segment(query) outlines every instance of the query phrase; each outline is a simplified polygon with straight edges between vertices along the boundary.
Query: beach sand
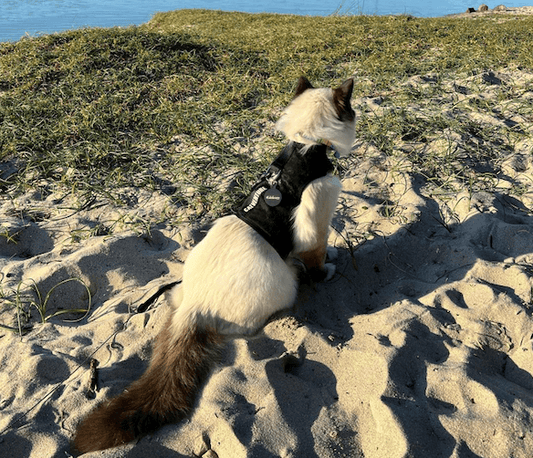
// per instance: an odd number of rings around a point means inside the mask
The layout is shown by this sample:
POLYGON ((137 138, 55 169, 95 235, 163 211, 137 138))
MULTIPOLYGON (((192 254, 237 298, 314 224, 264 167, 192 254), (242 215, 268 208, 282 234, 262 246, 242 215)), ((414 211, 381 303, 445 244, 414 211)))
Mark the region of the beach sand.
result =
POLYGON ((524 15, 529 15, 533 14, 533 6, 511 7, 507 7, 503 4, 501 4, 492 8, 481 8, 484 6, 488 6, 482 3, 478 6, 472 3, 468 9, 472 9, 475 11, 465 11, 464 13, 452 14, 448 17, 458 17, 462 18, 467 17, 473 18, 486 16, 491 15, 495 16, 524 15))
MULTIPOLYGON (((273 318, 255 337, 230 340, 198 398, 190 418, 123 447, 85 455, 89 457, 299 457, 434 458, 438 457, 531 458, 533 451, 533 207, 532 116, 511 103, 499 106, 497 85, 506 84, 521 102, 533 99, 533 74, 517 69, 449 81, 450 100, 442 100, 442 109, 489 126, 510 123, 530 134, 497 164, 483 164, 495 184, 491 192, 464 187, 462 191, 440 194, 400 161, 359 140, 350 159, 343 160, 343 190, 329 241, 338 248, 337 273, 331 281, 302 288, 294 309, 273 318), (480 112, 467 109, 469 97, 480 97, 495 110, 480 112)), ((34 284, 44 297, 50 291, 47 314, 63 309, 87 307, 89 296, 83 283, 71 279, 79 277, 91 292, 91 312, 79 322, 66 321, 82 314, 55 317, 40 325, 33 310, 33 329, 23 336, 0 328, 0 456, 42 458, 71 456, 69 442, 79 421, 99 403, 120 392, 146 369, 153 340, 170 310, 162 291, 180 279, 183 263, 194 244, 202 238, 207 225, 186 223, 176 230, 162 224, 145 235, 125 230, 111 235, 72 237, 119 217, 142 215, 166 205, 165 194, 133 189, 126 192, 132 197, 126 209, 96 203, 84 210, 72 210, 75 203, 32 192, 13 201, 0 198, 1 228, 16 236, 17 244, 0 236, 0 275, 3 294, 12 299, 19 286, 26 294, 34 284), (98 390, 89 394, 91 358, 98 361, 98 390)), ((422 145, 406 143, 395 147, 425 153, 451 145, 460 149, 464 140, 447 132, 438 140, 422 145)), ((357 98, 352 102, 357 112, 386 110, 377 99, 357 98)), ((3 302, 0 323, 16 325, 16 313, 3 302)), ((430 77, 414 77, 406 83, 418 88, 433 84, 430 77)))

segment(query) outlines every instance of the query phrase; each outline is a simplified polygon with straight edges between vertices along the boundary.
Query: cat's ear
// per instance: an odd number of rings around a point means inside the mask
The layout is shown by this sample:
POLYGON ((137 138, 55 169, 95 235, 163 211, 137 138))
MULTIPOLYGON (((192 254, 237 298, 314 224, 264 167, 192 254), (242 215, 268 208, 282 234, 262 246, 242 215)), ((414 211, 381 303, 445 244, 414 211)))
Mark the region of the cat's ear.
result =
POLYGON ((301 76, 298 81, 297 86, 295 93, 295 97, 297 97, 303 93, 304 91, 313 87, 312 85, 306 77, 302 76, 301 76))
POLYGON ((350 120, 354 118, 355 114, 351 107, 351 103, 350 103, 353 91, 354 80, 351 78, 343 82, 341 86, 333 90, 333 98, 335 106, 336 111, 338 115, 341 120, 350 120))

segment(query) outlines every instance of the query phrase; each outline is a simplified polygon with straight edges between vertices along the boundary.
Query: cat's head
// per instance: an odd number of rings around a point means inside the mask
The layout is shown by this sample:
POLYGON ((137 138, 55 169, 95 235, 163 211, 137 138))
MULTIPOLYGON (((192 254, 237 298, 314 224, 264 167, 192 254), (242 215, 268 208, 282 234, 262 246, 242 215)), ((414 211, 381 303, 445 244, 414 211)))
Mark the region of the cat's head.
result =
POLYGON ((354 81, 349 79, 336 89, 326 88, 314 88, 310 82, 304 77, 300 77, 296 90, 295 97, 291 103, 284 111, 275 128, 284 133, 290 140, 304 144, 331 143, 340 156, 348 156, 355 139, 355 114, 351 106, 351 99, 354 81))

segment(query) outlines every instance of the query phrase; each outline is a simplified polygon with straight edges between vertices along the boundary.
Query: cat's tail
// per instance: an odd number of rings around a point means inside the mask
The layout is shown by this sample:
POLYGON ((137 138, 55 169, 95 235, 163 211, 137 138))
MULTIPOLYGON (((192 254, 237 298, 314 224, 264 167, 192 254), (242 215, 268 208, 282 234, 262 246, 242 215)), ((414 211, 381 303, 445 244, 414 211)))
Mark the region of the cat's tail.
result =
POLYGON ((83 420, 77 429, 74 440, 74 448, 79 453, 100 450, 124 444, 154 431, 163 425, 178 421, 189 414, 200 385, 206 377, 223 344, 223 337, 213 329, 203 329, 196 325, 181 328, 176 337, 170 318, 166 326, 157 337, 151 362, 148 368, 141 378, 130 385, 122 394, 99 406, 83 420))

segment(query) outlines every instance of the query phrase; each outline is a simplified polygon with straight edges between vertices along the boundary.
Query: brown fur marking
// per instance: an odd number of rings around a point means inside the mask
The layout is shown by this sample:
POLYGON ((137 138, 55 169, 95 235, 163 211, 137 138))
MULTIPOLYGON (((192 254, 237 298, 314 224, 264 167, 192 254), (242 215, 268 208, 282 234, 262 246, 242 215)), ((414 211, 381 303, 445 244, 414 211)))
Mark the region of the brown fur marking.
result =
POLYGON ((294 97, 296 98, 298 96, 306 90, 314 87, 312 85, 306 77, 302 76, 301 76, 298 81, 297 86, 294 97))
POLYGON ((348 79, 340 86, 333 91, 333 97, 335 109, 340 120, 343 121, 352 121, 355 117, 355 113, 352 108, 350 102, 353 90, 353 86, 354 82, 353 79, 348 79))
POLYGON ((100 405, 78 426, 74 441, 74 448, 81 453, 105 449, 124 444, 142 436, 153 432, 165 424, 178 421, 185 417, 190 411, 200 384, 204 381, 208 374, 212 363, 215 359, 224 339, 213 330, 187 329, 178 339, 172 338, 170 320, 157 338, 151 363, 141 378, 130 385, 122 394, 108 402, 100 405))
POLYGON ((326 257, 327 250, 326 246, 322 245, 306 252, 298 253, 298 257, 302 260, 308 269, 323 269, 326 257))

